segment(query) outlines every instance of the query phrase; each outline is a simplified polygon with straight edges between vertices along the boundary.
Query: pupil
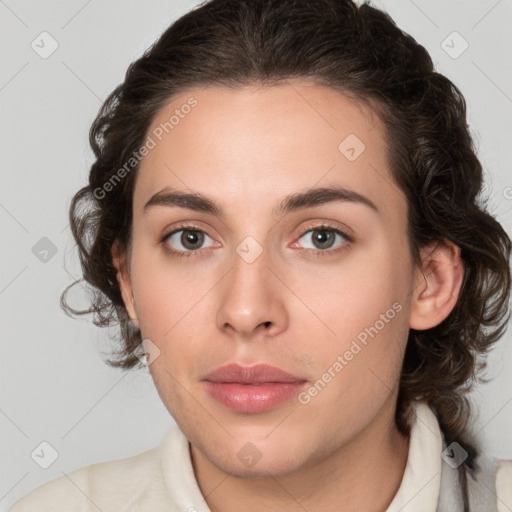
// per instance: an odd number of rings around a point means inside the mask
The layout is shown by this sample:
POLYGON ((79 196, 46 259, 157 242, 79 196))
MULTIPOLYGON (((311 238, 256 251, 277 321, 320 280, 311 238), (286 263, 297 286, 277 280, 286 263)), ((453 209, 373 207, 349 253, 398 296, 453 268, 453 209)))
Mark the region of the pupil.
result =
POLYGON ((329 247, 333 244, 332 243, 333 233, 330 232, 326 230, 315 230, 316 236, 314 237, 316 242, 320 243, 319 244, 322 248, 329 247))
POLYGON ((204 235, 197 231, 184 231, 182 235, 182 240, 181 241, 184 246, 191 249, 196 249, 195 245, 201 245, 202 241, 203 241, 204 235), (193 247, 189 247, 190 244, 193 247))

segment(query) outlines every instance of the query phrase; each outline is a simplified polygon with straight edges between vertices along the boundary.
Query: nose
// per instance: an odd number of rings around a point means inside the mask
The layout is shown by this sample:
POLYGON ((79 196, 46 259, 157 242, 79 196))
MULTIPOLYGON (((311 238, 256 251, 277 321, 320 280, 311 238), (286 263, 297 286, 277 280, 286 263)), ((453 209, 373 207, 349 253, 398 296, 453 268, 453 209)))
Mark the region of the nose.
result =
POLYGON ((285 305, 285 295, 286 289, 282 282, 276 277, 276 271, 270 268, 266 253, 264 252, 254 261, 249 263, 236 253, 233 259, 233 267, 226 277, 220 284, 220 299, 217 312, 217 325, 220 329, 233 336, 249 339, 263 332, 268 336, 276 334, 287 328, 288 316, 285 305))

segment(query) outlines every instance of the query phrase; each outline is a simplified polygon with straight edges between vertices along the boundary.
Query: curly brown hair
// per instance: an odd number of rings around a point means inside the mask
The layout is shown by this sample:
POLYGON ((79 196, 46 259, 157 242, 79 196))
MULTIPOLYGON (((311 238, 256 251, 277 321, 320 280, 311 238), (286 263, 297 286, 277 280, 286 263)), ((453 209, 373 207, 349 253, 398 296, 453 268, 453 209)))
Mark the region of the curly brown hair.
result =
POLYGON ((215 84, 234 88, 249 84, 273 85, 291 78, 308 78, 315 83, 332 87, 358 100, 370 103, 386 127, 394 180, 408 199, 408 230, 409 244, 414 263, 421 265, 420 249, 435 241, 448 240, 459 246, 465 272, 459 299, 448 317, 436 327, 423 331, 410 330, 400 383, 396 420, 403 432, 408 432, 409 404, 422 397, 434 408, 447 441, 458 439, 470 453, 465 465, 472 470, 475 451, 464 436, 470 410, 465 393, 480 376, 489 347, 503 335, 509 316, 511 240, 499 223, 487 210, 487 198, 482 197, 483 176, 466 119, 466 103, 460 91, 450 80, 435 71, 429 53, 409 35, 400 30, 387 14, 367 4, 359 6, 348 0, 210 0, 175 21, 143 55, 129 66, 124 81, 106 99, 90 130, 90 142, 96 158, 90 170, 89 184, 75 194, 70 209, 70 222, 79 253, 84 279, 92 288, 92 304, 87 310, 75 310, 66 302, 67 287, 60 302, 69 314, 93 313, 97 326, 119 325, 121 348, 107 364, 128 369, 140 363, 136 354, 141 342, 140 330, 130 323, 120 292, 111 253, 115 240, 126 253, 129 249, 132 218, 132 202, 137 166, 125 167, 144 144, 151 122, 162 107, 174 96, 190 88, 215 84), (116 186, 104 187, 116 180, 116 186))

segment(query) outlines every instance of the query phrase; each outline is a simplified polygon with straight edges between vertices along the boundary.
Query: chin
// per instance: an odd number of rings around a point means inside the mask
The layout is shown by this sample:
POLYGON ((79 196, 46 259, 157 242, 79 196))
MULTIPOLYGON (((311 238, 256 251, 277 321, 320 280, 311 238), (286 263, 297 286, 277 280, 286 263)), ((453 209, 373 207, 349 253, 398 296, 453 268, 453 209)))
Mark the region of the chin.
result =
POLYGON ((202 443, 195 445, 209 461, 224 473, 240 478, 253 479, 286 476, 313 464, 317 456, 311 443, 305 445, 299 439, 286 443, 283 438, 278 437, 275 439, 253 438, 255 443, 238 438, 232 439, 230 443, 216 449, 202 443))
POLYGON ((225 458, 219 459, 210 459, 213 464, 219 469, 225 473, 229 474, 234 477, 246 479, 255 479, 273 477, 283 477, 303 468, 302 463, 297 460, 289 460, 291 459, 282 460, 275 456, 272 460, 265 461, 263 457, 252 465, 247 464, 243 462, 239 462, 236 453, 235 455, 236 463, 233 459, 227 460, 225 458))

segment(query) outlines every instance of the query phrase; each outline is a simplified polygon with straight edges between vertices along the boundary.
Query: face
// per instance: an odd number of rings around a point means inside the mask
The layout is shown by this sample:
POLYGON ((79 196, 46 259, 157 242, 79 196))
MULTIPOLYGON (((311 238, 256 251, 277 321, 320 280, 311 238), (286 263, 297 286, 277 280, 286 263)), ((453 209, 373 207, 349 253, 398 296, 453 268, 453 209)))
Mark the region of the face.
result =
POLYGON ((217 86, 192 90, 174 98, 154 120, 148 134, 155 143, 141 163, 135 185, 129 271, 122 274, 122 288, 126 306, 155 357, 149 367, 160 397, 196 451, 223 470, 240 475, 286 474, 326 457, 356 438, 387 407, 393 407, 408 333, 411 295, 417 285, 406 236, 407 202, 391 177, 384 128, 374 113, 334 90, 302 81, 265 88, 247 87, 231 90, 217 86))

